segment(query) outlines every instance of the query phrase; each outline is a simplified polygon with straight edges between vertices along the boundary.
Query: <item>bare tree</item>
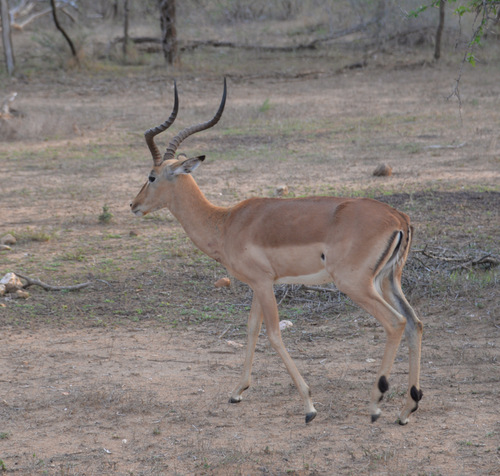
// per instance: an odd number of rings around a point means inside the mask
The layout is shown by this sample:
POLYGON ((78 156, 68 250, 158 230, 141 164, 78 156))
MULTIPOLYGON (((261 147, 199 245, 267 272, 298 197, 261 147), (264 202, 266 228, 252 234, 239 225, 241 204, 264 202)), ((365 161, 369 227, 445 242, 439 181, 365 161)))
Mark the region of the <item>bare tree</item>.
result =
POLYGON ((178 48, 176 26, 176 5, 175 0, 158 0, 160 12, 160 18, 162 37, 162 46, 166 62, 170 65, 174 64, 176 62, 178 55, 178 48))
POLYGON ((5 58, 7 69, 9 76, 13 74, 15 65, 13 48, 12 43, 11 35, 10 20, 8 0, 0 0, 0 9, 2 24, 2 39, 4 50, 5 58))

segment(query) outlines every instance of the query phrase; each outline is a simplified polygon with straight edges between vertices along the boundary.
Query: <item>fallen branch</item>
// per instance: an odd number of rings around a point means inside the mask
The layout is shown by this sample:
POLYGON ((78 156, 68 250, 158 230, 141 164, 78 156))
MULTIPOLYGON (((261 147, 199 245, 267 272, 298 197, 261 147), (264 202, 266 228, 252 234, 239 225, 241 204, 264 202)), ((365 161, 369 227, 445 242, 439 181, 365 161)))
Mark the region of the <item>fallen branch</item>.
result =
POLYGON ((33 285, 41 286, 45 291, 73 291, 82 289, 92 284, 91 281, 75 285, 67 286, 56 286, 44 283, 37 279, 26 276, 16 273, 17 276, 28 282, 22 287, 27 288, 33 285))
MULTIPOLYGON (((291 52, 299 50, 311 49, 315 49, 322 43, 338 39, 364 30, 376 21, 372 20, 343 30, 340 30, 322 38, 315 39, 307 43, 302 43, 290 45, 277 46, 271 45, 261 45, 240 43, 236 43, 228 41, 210 40, 201 40, 186 42, 179 47, 179 51, 190 51, 200 47, 218 47, 239 49, 248 50, 256 50, 274 52, 291 52)), ((135 44, 152 43, 161 43, 161 39, 154 37, 137 37, 128 39, 135 44)), ((117 37, 110 43, 113 45, 124 41, 124 37, 117 37)))
MULTIPOLYGON (((475 258, 470 256, 457 254, 454 256, 446 256, 443 254, 437 254, 427 250, 427 245, 422 249, 417 249, 413 250, 413 253, 418 253, 430 259, 450 263, 456 263, 458 264, 449 270, 452 271, 459 269, 470 269, 475 266, 483 266, 487 268, 492 268, 500 265, 500 258, 489 253, 484 255, 479 258, 475 258)), ((449 250, 443 250, 444 254, 449 250)), ((423 261, 418 260, 421 265, 423 261)))
POLYGON ((337 288, 330 288, 320 287, 310 286, 304 285, 303 288, 308 291, 324 292, 337 293, 339 292, 337 288))
POLYGON ((452 271, 458 269, 470 269, 475 266, 479 266, 483 265, 487 268, 492 268, 500 265, 500 260, 490 254, 488 254, 478 259, 475 259, 467 261, 458 266, 452 268, 452 271))
POLYGON ((451 262, 463 262, 468 260, 470 258, 458 257, 451 257, 451 258, 440 255, 435 254, 427 251, 427 247, 423 248, 425 249, 419 250, 413 250, 414 253, 419 253, 428 258, 442 261, 451 262))
POLYGON ((425 149, 456 149, 464 147, 466 145, 466 141, 462 143, 457 145, 431 145, 423 147, 425 149))

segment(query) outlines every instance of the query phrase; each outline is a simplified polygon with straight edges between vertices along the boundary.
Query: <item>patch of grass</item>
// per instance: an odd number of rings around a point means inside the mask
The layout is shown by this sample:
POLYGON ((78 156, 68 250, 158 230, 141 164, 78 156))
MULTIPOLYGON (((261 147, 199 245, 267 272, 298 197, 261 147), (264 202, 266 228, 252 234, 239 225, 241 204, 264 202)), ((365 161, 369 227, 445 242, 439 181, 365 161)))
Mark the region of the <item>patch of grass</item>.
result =
POLYGON ((117 239, 121 239, 122 237, 122 235, 114 233, 109 233, 102 236, 103 240, 117 239))
POLYGON ((498 274, 497 269, 483 270, 477 270, 474 269, 470 270, 454 270, 449 276, 449 281, 452 286, 459 288, 463 288, 466 286, 472 286, 479 289, 488 287, 497 282, 498 274))
POLYGON ((459 446, 472 447, 481 447, 485 446, 484 444, 480 443, 475 443, 469 440, 462 440, 457 442, 459 446))
POLYGON ((46 264, 41 268, 48 271, 56 271, 61 268, 63 267, 63 263, 61 261, 57 260, 56 260, 46 264))
POLYGON ((269 98, 266 98, 262 105, 259 108, 259 112, 264 113, 268 112, 271 108, 271 104, 269 98))
POLYGON ((86 260, 86 256, 84 250, 80 248, 77 249, 73 251, 70 251, 64 254, 63 255, 61 259, 68 261, 84 262, 86 260))
POLYGON ((370 450, 372 449, 362 447, 362 452, 363 450, 365 456, 369 459, 370 463, 369 464, 369 469, 373 470, 380 464, 385 463, 394 457, 394 451, 382 450, 376 451, 370 450))
POLYGON ((54 234, 48 232, 43 228, 38 230, 34 229, 28 227, 26 230, 12 232, 16 239, 19 243, 34 242, 47 242, 53 238, 54 234))
POLYGON ((401 146, 402 150, 406 153, 411 154, 416 154, 421 152, 422 148, 421 144, 411 142, 407 142, 401 146))
POLYGON ((102 213, 98 216, 99 223, 103 224, 107 224, 111 222, 113 215, 110 211, 108 205, 104 205, 102 209, 102 213))

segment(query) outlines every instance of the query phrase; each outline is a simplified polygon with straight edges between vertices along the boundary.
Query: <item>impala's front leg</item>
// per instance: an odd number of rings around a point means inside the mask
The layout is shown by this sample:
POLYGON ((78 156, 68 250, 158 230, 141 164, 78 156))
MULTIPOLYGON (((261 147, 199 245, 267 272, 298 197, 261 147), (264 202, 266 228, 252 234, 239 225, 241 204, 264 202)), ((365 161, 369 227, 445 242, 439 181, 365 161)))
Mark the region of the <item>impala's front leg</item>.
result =
POLYGON ((243 373, 239 383, 233 391, 230 399, 230 403, 239 403, 242 399, 242 393, 249 388, 251 381, 251 372, 255 349, 263 319, 261 307, 258 301, 254 295, 247 325, 248 340, 244 365, 243 373))
POLYGON ((257 289, 254 289, 254 296, 259 300, 268 337, 272 347, 276 351, 283 361, 304 402, 305 414, 305 420, 307 424, 314 419, 317 413, 316 409, 314 408, 309 387, 305 382, 285 347, 282 340, 279 325, 279 318, 277 305, 272 284, 265 286, 261 286, 257 289))

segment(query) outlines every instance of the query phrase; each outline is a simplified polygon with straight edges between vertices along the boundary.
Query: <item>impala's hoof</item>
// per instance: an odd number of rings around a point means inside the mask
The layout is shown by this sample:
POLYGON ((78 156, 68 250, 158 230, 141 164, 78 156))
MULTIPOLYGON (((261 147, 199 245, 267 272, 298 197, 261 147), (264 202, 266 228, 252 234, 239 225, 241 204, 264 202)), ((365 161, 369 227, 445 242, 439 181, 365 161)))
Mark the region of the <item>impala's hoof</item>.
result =
POLYGON ((242 397, 241 396, 239 397, 232 397, 229 399, 229 403, 233 404, 236 403, 240 403, 242 401, 242 397))
POLYGON ((376 422, 379 418, 381 414, 382 413, 380 409, 378 409, 377 412, 371 415, 371 421, 372 423, 376 422))
POLYGON ((316 416, 318 412, 314 411, 306 414, 305 421, 306 424, 310 423, 316 416))
POLYGON ((404 419, 403 420, 400 416, 400 418, 398 418, 396 422, 400 425, 403 426, 405 426, 409 421, 409 419, 408 418, 404 419))

